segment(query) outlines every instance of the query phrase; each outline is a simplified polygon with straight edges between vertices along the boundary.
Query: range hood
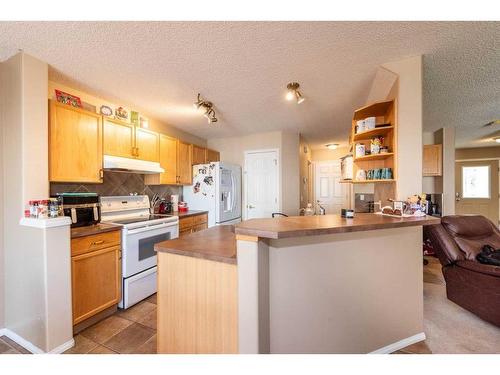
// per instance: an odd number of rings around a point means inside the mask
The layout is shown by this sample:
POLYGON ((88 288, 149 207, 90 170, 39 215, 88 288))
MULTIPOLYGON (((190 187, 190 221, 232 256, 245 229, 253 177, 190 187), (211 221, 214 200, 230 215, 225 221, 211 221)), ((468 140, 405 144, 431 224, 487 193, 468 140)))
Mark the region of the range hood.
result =
POLYGON ((107 170, 117 172, 122 172, 144 174, 154 174, 166 172, 165 171, 158 162, 153 162, 135 159, 126 158, 107 155, 104 155, 104 170, 107 170))

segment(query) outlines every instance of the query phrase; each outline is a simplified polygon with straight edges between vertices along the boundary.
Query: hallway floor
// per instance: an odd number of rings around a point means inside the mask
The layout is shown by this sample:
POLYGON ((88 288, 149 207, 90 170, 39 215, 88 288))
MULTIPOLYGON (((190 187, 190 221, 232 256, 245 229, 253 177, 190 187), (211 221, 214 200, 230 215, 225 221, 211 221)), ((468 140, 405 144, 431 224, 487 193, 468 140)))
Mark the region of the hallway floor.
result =
MULTIPOLYGON (((436 258, 428 257, 429 264, 424 266, 424 327, 427 339, 423 342, 412 345, 396 352, 398 354, 445 354, 500 353, 500 328, 492 325, 484 321, 447 299, 444 280, 439 262, 436 258)), ((75 346, 64 354, 156 354, 156 295, 153 296, 127 310, 119 311, 106 319, 88 328, 75 336, 75 346)), ((3 335, 0 339, 0 354, 15 354, 28 353, 25 349, 3 335)))

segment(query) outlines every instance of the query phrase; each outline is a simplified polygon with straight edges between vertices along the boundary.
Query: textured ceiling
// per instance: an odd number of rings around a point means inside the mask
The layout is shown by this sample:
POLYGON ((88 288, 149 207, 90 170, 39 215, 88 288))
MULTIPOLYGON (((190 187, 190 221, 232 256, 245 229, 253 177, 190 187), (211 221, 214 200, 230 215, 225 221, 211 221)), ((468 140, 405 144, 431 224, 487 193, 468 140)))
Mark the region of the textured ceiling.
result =
POLYGON ((364 104, 377 68, 380 64, 419 54, 424 54, 424 128, 429 131, 445 126, 457 126, 457 146, 492 145, 480 140, 496 129, 481 129, 481 125, 500 116, 500 23, 390 22, 121 22, 39 22, 17 23, 0 22, 0 62, 20 49, 49 63, 51 78, 138 109, 193 134, 206 138, 211 138, 285 129, 300 131, 312 145, 318 147, 330 142, 346 144, 353 109, 364 104), (198 92, 215 104, 220 122, 210 126, 191 106, 198 92), (306 101, 299 106, 284 100, 285 86, 290 81, 299 81, 306 101))

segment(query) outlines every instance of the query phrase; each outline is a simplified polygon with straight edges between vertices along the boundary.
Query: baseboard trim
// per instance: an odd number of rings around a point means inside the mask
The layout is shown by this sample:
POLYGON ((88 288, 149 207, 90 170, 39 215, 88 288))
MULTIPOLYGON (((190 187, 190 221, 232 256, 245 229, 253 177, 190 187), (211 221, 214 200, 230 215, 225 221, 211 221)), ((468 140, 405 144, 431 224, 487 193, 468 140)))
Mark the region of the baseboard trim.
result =
POLYGON ((406 338, 376 350, 369 353, 370 354, 389 354, 413 344, 425 340, 426 336, 424 332, 422 332, 415 335, 406 338))
POLYGON ((60 354, 71 348, 75 345, 75 342, 73 338, 72 339, 51 350, 49 353, 50 354, 60 354))
MULTIPOLYGON (((46 353, 46 352, 41 349, 32 343, 25 339, 9 329, 5 328, 0 329, 0 336, 4 335, 18 344, 30 352, 34 354, 42 354, 46 353)), ((48 353, 53 354, 59 354, 69 349, 75 345, 74 338, 53 349, 48 353)))
POLYGON ((34 354, 39 354, 46 353, 41 349, 37 347, 37 346, 20 336, 14 332, 7 328, 2 329, 4 330, 0 330, 0 335, 4 335, 18 344, 30 352, 34 354))

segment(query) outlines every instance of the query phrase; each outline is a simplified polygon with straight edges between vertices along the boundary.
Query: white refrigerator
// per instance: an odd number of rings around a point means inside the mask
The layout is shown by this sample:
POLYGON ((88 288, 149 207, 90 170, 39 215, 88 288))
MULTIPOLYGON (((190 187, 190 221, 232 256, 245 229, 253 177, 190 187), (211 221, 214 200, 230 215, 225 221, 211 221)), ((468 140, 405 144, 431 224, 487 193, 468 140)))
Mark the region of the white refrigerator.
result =
POLYGON ((216 163, 193 165, 193 185, 183 187, 183 201, 187 202, 188 206, 190 210, 203 210, 208 211, 208 227, 219 225, 234 224, 241 221, 241 186, 242 176, 241 167, 237 165, 221 162, 214 162, 216 163))

